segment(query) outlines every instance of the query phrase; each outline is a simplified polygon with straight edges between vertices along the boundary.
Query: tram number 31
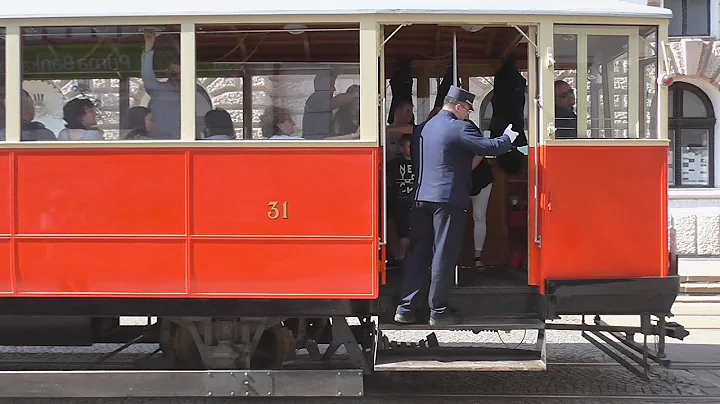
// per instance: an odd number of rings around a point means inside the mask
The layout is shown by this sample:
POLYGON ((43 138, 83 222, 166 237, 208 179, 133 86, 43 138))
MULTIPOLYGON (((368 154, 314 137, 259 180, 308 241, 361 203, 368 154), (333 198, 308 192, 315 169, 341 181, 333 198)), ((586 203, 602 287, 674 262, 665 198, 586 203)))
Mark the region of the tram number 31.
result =
POLYGON ((288 202, 284 201, 280 206, 280 201, 271 201, 268 205, 270 208, 267 215, 272 220, 276 220, 282 216, 282 219, 288 219, 288 202))

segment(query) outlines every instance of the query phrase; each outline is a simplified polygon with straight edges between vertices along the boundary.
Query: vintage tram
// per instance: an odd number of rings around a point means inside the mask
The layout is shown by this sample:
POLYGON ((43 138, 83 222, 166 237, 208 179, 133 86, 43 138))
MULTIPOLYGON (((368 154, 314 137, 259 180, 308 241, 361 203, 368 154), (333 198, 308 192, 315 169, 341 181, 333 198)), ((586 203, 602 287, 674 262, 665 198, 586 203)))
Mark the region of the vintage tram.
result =
POLYGON ((170 7, 133 0, 111 3, 14 2, 0 10, 3 66, 3 92, 0 195, 0 345, 84 345, 143 341, 157 343, 168 367, 130 370, 0 371, 1 396, 254 395, 363 395, 363 376, 382 371, 545 370, 545 329, 581 329, 588 339, 642 377, 648 372, 648 358, 664 363, 664 337, 686 335, 681 326, 665 322, 680 288, 667 214, 667 88, 673 73, 664 54, 669 10, 615 0, 598 4, 561 0, 478 2, 455 9, 429 1, 329 5, 318 1, 288 4, 176 2, 170 7), (400 269, 387 265, 389 236, 385 185, 389 133, 398 127, 386 123, 394 94, 388 83, 398 71, 408 72, 415 123, 427 120, 443 76, 479 95, 473 119, 484 132, 501 113, 491 93, 497 71, 508 67, 526 81, 524 147, 517 148, 511 165, 490 158, 495 179, 489 204, 484 260, 495 267, 492 276, 461 268, 472 259, 472 230, 468 230, 451 302, 467 320, 447 330, 538 330, 536 350, 474 349, 437 346, 409 348, 387 342, 386 332, 399 329, 434 329, 427 325, 399 325, 392 322, 400 269), (573 136, 558 136, 556 84, 559 79, 575 88, 576 129, 573 136), (218 108, 229 112, 232 140, 215 140, 206 113, 218 108), (156 128, 177 126, 166 138, 130 138, 127 132, 150 127, 136 124, 138 111, 156 128), (601 320, 602 315, 632 315, 641 318, 639 327, 612 327, 601 320), (318 114, 331 123, 330 136, 310 136, 318 114), (593 324, 557 324, 562 315, 595 316, 593 324), (147 326, 120 326, 121 316, 153 316, 147 326), (648 350, 647 335, 659 336, 659 352, 648 350), (32 138, 41 128, 51 131, 59 140, 32 138), (90 99, 79 112, 68 101, 90 99), (645 335, 644 345, 619 333, 645 335), (298 128, 279 133, 287 123, 298 128), (639 371, 624 356, 641 364, 639 371))

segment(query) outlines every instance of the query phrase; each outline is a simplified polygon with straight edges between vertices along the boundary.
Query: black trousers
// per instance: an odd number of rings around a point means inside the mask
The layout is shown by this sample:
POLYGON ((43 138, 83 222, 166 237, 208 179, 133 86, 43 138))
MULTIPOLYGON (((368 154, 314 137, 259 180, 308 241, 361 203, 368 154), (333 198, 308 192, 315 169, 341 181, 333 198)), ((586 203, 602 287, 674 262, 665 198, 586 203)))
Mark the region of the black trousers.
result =
POLYGON ((447 310, 450 293, 454 282, 454 269, 458 261, 464 232, 467 210, 457 206, 446 203, 424 202, 416 202, 415 207, 411 210, 410 221, 411 225, 410 238, 410 249, 403 268, 401 291, 401 300, 396 310, 396 314, 409 315, 417 304, 416 299, 424 282, 428 267, 432 270, 428 298, 431 317, 444 314, 447 310))

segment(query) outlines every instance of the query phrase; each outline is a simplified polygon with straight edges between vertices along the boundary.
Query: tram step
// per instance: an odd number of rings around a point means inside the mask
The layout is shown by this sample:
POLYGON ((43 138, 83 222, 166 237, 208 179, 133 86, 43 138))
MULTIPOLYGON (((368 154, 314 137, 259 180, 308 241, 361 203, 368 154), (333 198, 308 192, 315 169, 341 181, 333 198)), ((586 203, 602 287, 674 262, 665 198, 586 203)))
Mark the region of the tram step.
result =
POLYGON ((374 368, 375 372, 390 371, 449 371, 466 372, 489 371, 541 371, 546 370, 545 343, 543 337, 538 350, 472 347, 440 347, 418 348, 406 348, 383 350, 378 351, 374 368))
POLYGON ((396 323, 390 315, 380 317, 380 330, 426 330, 431 329, 454 330, 532 330, 545 328, 545 322, 539 319, 532 317, 466 317, 462 323, 453 325, 431 326, 425 321, 412 324, 404 324, 396 323))

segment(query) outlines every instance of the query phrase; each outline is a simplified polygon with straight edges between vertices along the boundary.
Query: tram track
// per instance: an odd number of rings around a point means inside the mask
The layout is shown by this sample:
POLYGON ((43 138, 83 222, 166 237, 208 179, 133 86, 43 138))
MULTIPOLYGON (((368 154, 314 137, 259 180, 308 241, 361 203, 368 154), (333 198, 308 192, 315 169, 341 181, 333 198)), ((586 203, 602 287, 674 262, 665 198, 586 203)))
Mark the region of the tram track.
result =
POLYGON ((555 403, 564 401, 577 402, 641 402, 664 403, 720 403, 720 394, 710 395, 697 395, 693 396, 683 395, 603 395, 581 394, 489 394, 446 393, 428 394, 405 393, 371 393, 363 395, 365 398, 374 399, 381 398, 386 399, 407 400, 418 401, 418 399, 480 399, 484 402, 491 400, 510 401, 525 400, 551 400, 555 403))

